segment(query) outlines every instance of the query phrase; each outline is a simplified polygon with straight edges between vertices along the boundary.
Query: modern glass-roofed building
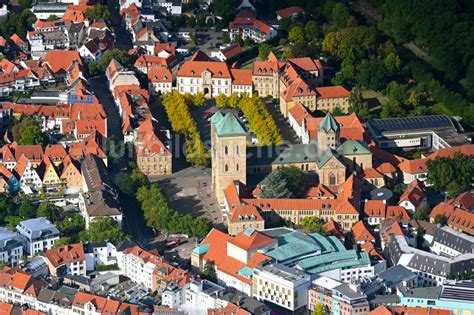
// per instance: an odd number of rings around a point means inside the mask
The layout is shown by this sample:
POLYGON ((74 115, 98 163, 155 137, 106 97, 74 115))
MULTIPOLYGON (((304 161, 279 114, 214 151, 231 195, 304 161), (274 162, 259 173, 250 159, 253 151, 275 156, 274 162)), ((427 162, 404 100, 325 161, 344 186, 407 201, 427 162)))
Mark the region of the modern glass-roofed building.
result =
POLYGON ((374 267, 367 253, 354 250, 347 250, 338 238, 331 236, 326 237, 316 233, 308 234, 284 228, 263 230, 263 233, 275 238, 278 240, 278 246, 267 251, 265 255, 272 257, 274 261, 280 264, 300 270, 310 275, 324 275, 339 281, 349 283, 357 281, 361 276, 374 276, 374 267))

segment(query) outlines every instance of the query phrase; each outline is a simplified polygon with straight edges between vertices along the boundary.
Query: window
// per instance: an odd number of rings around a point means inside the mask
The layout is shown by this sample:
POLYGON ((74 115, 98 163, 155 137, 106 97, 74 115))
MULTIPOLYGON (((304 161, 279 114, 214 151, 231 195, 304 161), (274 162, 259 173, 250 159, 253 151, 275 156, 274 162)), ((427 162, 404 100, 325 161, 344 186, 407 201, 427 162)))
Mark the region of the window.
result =
POLYGON ((228 165, 226 163, 225 168, 225 172, 228 172, 228 165))
POLYGON ((236 167, 236 171, 239 171, 239 164, 237 162, 236 167))
POLYGON ((225 146, 224 151, 225 155, 228 155, 228 146, 225 146))
POLYGON ((329 185, 336 185, 336 177, 335 175, 331 173, 329 177, 329 185))

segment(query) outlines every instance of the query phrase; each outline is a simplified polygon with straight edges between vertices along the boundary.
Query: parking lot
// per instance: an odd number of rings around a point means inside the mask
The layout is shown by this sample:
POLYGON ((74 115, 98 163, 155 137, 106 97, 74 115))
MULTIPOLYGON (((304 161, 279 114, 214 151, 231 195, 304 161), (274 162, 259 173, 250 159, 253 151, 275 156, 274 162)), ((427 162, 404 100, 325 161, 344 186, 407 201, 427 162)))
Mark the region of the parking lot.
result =
POLYGON ((219 30, 203 28, 204 29, 197 29, 195 34, 196 40, 200 50, 204 52, 209 55, 211 55, 211 51, 215 50, 223 44, 222 39, 222 34, 219 30))
POLYGON ((210 168, 191 166, 165 177, 158 177, 151 179, 159 184, 169 199, 170 206, 182 214, 190 214, 195 217, 203 216, 209 219, 214 227, 218 227, 223 228, 223 220, 219 205, 211 187, 211 172, 210 168))

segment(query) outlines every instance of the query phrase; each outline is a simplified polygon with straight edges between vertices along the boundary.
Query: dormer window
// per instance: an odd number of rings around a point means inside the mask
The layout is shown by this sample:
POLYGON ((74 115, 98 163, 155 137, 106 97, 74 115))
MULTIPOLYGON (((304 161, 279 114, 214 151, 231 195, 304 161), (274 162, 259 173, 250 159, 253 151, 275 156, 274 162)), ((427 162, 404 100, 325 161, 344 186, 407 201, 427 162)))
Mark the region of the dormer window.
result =
POLYGON ((300 94, 304 91, 300 88, 297 89, 299 90, 297 90, 299 94, 300 94))
POLYGON ((190 75, 192 75, 196 74, 195 73, 194 69, 193 71, 192 69, 190 73, 192 74, 190 75))
POLYGON ((273 69, 270 69, 270 73, 272 76, 273 72, 273 69))
POLYGON ((218 76, 222 76, 222 72, 220 70, 218 73, 218 76))

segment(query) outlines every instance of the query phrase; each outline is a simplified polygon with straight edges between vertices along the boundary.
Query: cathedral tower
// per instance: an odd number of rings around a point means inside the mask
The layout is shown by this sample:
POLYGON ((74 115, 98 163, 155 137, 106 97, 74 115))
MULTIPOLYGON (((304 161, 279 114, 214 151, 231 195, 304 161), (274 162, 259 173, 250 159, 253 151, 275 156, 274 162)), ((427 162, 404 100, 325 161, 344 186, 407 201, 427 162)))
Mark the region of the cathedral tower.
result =
POLYGON ((334 150, 338 147, 340 140, 340 127, 334 118, 331 113, 327 113, 325 117, 321 121, 318 126, 317 140, 318 144, 318 154, 321 155, 325 151, 329 149, 334 150))
POLYGON ((246 141, 247 135, 245 129, 238 120, 232 113, 227 113, 224 117, 219 111, 211 118, 211 131, 212 183, 213 189, 220 204, 224 203, 224 189, 231 183, 238 180, 246 185, 246 141))

